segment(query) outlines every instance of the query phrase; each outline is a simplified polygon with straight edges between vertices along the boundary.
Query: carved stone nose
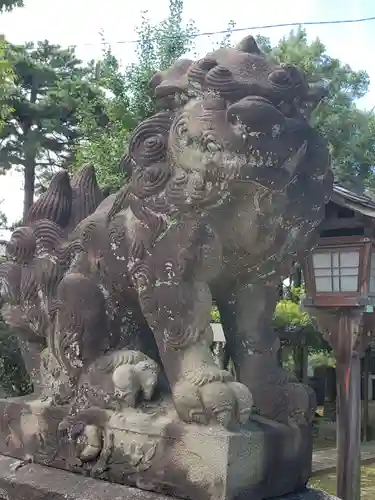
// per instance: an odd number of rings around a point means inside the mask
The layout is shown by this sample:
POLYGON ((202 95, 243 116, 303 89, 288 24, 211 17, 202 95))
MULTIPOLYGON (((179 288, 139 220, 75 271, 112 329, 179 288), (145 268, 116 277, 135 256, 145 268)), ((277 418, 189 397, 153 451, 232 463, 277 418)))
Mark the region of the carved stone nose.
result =
POLYGON ((270 131, 275 125, 280 129, 285 125, 285 117, 278 109, 274 107, 272 103, 260 97, 246 97, 230 106, 227 111, 227 118, 230 123, 238 123, 242 124, 255 132, 261 132, 265 133, 270 131))

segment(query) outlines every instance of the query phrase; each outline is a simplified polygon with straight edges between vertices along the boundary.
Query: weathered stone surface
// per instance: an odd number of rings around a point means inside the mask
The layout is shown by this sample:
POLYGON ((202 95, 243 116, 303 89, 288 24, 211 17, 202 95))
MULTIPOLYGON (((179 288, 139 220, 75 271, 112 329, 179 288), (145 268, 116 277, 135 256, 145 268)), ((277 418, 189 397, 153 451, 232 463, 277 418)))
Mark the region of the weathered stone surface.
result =
MULTIPOLYGON (((177 498, 119 485, 107 483, 90 478, 74 475, 68 472, 49 468, 34 464, 23 464, 18 460, 0 455, 0 500, 7 500, 170 500, 177 498)), ((321 491, 307 489, 295 494, 281 497, 273 497, 273 500, 340 500, 321 491)), ((249 494, 242 498, 246 500, 264 500, 264 498, 249 494)))
MULTIPOLYGON (((172 427, 181 433, 182 449, 197 446, 203 455, 211 446, 219 455, 208 457, 211 468, 195 465, 195 474, 205 471, 199 480, 199 498, 212 498, 214 482, 222 496, 251 484, 268 492, 273 487, 275 495, 296 489, 307 480, 311 458, 311 422, 315 407, 314 393, 280 368, 277 359, 279 341, 271 323, 279 282, 290 270, 293 261, 313 244, 316 230, 333 187, 327 146, 308 122, 309 113, 321 98, 295 66, 276 66, 261 53, 250 36, 236 48, 222 48, 197 61, 181 60, 153 77, 151 84, 164 109, 136 126, 122 163, 132 178, 117 194, 105 197, 97 184, 94 170, 87 166, 72 179, 65 170, 56 174, 46 192, 32 206, 23 226, 16 229, 7 248, 8 261, 0 266, 0 295, 3 318, 18 331, 23 348, 30 346, 30 355, 25 357, 39 398, 45 401, 47 440, 38 432, 45 418, 21 412, 18 402, 8 411, 26 426, 38 429, 27 447, 31 456, 40 462, 41 446, 48 462, 54 441, 51 423, 61 417, 57 430, 78 453, 78 466, 99 472, 113 450, 113 411, 129 423, 127 434, 135 434, 151 408, 158 418, 163 414, 165 398, 169 397, 176 410, 172 427), (209 322, 213 297, 218 305, 230 355, 238 378, 216 365, 211 351, 212 331, 209 322), (268 435, 283 440, 288 433, 293 437, 304 435, 303 446, 270 448, 268 435), (250 416, 255 406, 257 413, 270 420, 262 431, 246 434, 245 427, 261 425, 250 416), (285 470, 285 455, 288 451, 297 469, 285 470), (252 460, 245 468, 240 454, 252 460), (279 467, 278 479, 268 480, 279 467), (265 437, 262 447, 256 440, 265 437)), ((158 461, 164 472, 191 470, 193 459, 177 455, 177 437, 171 439, 173 453, 158 461)), ((144 466, 155 450, 144 448, 144 433, 138 433, 131 447, 131 465, 144 466)), ((16 431, 9 452, 17 457, 22 444, 16 431)), ((188 479, 175 475, 170 484, 174 494, 188 479)), ((61 458, 64 446, 55 451, 54 463, 61 458)), ((151 474, 151 487, 157 489, 157 474, 151 474)), ((109 476, 114 466, 104 472, 109 476)))
POLYGON ((0 456, 0 500, 7 500, 167 500, 171 497, 115 484, 111 484, 85 477, 78 477, 71 473, 34 464, 22 464, 18 459, 0 456))
POLYGON ((308 479, 311 468, 311 446, 309 429, 288 426, 256 416, 248 423, 230 431, 220 426, 200 426, 196 424, 186 424, 180 421, 171 402, 164 402, 162 413, 158 405, 150 406, 142 412, 131 408, 119 413, 108 411, 101 415, 88 411, 85 416, 82 411, 78 416, 70 421, 70 435, 61 429, 61 423, 68 414, 69 408, 52 406, 37 400, 0 400, 1 420, 0 453, 24 460, 31 459, 41 464, 64 469, 118 483, 125 484, 193 500, 231 500, 245 498, 251 494, 255 498, 266 498, 302 488, 308 479), (104 423, 101 435, 96 434, 97 428, 92 422, 98 423, 100 417, 104 423))
POLYGON ((275 499, 273 500, 339 500, 338 498, 327 493, 319 490, 311 489, 307 489, 301 492, 295 493, 275 499))

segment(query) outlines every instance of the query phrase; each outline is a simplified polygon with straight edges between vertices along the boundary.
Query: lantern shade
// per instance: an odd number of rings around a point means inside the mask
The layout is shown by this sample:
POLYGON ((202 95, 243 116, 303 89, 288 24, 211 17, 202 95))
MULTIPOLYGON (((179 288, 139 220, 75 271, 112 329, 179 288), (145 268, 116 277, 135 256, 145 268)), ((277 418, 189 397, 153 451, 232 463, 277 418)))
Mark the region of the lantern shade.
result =
POLYGON ((345 251, 334 250, 328 251, 316 251, 312 256, 312 261, 314 273, 316 292, 357 292, 359 288, 358 278, 359 276, 359 250, 345 251))
POLYGON ((375 305, 375 254, 372 250, 373 243, 368 237, 352 237, 330 238, 320 238, 318 245, 306 259, 304 267, 304 273, 306 289, 306 305, 316 307, 350 307, 363 306, 371 304, 375 305))

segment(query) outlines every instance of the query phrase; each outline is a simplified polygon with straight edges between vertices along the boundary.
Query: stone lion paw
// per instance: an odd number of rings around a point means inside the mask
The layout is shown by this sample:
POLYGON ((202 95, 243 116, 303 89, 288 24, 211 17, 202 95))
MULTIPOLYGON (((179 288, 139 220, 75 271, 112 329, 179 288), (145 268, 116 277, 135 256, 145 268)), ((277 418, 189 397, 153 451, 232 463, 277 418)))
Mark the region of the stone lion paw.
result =
POLYGON ((200 385, 196 384, 191 380, 184 380, 176 384, 173 391, 173 397, 176 409, 181 419, 187 422, 194 422, 207 425, 214 420, 225 427, 238 423, 245 424, 248 420, 252 411, 253 401, 251 393, 245 385, 233 381, 231 375, 227 372, 221 369, 221 380, 216 379, 200 385))

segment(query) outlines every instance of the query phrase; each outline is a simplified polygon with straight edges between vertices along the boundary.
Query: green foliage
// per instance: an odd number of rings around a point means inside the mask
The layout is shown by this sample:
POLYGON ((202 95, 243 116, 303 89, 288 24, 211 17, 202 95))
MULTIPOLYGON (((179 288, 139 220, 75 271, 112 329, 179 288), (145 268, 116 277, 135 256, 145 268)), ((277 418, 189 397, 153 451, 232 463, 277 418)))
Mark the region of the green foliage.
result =
POLYGON ((13 8, 18 7, 22 7, 24 4, 23 0, 0 0, 0 12, 11 11, 13 8))
POLYGON ((336 365, 336 361, 334 357, 331 352, 329 352, 326 350, 319 350, 314 352, 310 355, 309 362, 310 366, 314 369, 317 367, 322 366, 326 366, 335 367, 336 365))
MULTIPOLYGON (((4 124, 4 120, 9 114, 12 109, 10 102, 5 106, 5 100, 9 98, 11 87, 13 80, 13 74, 11 65, 5 57, 5 53, 7 45, 5 39, 0 39, 0 102, 4 102, 4 104, 0 108, 0 130, 2 129, 4 124)), ((2 171, 0 166, 0 175, 2 171)))
POLYGON ((79 169, 85 162, 95 166, 99 183, 109 185, 114 190, 120 187, 126 178, 126 174, 121 167, 121 159, 126 151, 130 133, 138 123, 154 113, 157 109, 150 87, 150 80, 157 71, 166 69, 176 60, 191 49, 196 31, 192 23, 184 26, 182 21, 183 7, 183 0, 170 0, 167 19, 156 25, 152 24, 146 13, 143 14, 141 25, 137 31, 139 41, 136 46, 137 62, 130 65, 122 73, 119 62, 109 49, 104 50, 102 60, 92 64, 95 69, 95 83, 105 97, 104 101, 108 120, 105 126, 98 129, 92 108, 82 106, 80 128, 84 137, 76 149, 76 156, 73 169, 79 169))
POLYGON ((79 169, 85 164, 90 164, 95 167, 98 181, 101 185, 108 185, 114 190, 119 189, 125 180, 125 172, 119 169, 119 163, 126 149, 129 135, 135 125, 135 121, 128 110, 129 102, 125 77, 120 68, 119 61, 112 55, 110 47, 103 50, 103 57, 97 64, 93 63, 95 70, 95 85, 100 91, 100 104, 105 107, 107 122, 105 126, 98 127, 95 115, 95 102, 88 103, 80 108, 81 116, 79 126, 83 137, 77 146, 73 170, 79 169))
MULTIPOLYGON (((311 83, 322 82, 328 90, 328 98, 317 108, 312 117, 313 123, 322 134, 329 142, 336 180, 356 190, 374 186, 375 180, 373 169, 375 162, 375 117, 373 113, 360 110, 355 106, 355 101, 367 93, 369 86, 369 78, 366 71, 355 71, 348 65, 328 55, 325 46, 318 38, 311 42, 307 41, 306 30, 298 29, 282 39, 277 46, 269 51, 270 56, 278 62, 295 64, 303 69, 311 83)), ((269 49, 270 45, 267 41, 263 41, 262 45, 269 49)))
POLYGON ((284 345, 307 345, 310 353, 315 353, 319 352, 326 353, 330 352, 330 348, 320 332, 314 319, 310 317, 306 311, 301 310, 301 302, 304 292, 303 287, 291 287, 288 291, 288 297, 279 301, 276 306, 274 316, 274 326, 281 338, 284 345))
POLYGON ((0 389, 5 393, 4 395, 11 397, 24 395, 31 392, 32 386, 30 379, 26 371, 17 342, 11 331, 2 320, 0 315, 0 389))
POLYGON ((307 313, 300 310, 300 305, 292 300, 287 299, 283 299, 278 302, 275 311, 274 318, 274 322, 275 328, 280 329, 290 327, 288 326, 303 328, 309 328, 313 329, 314 327, 313 323, 310 317, 307 313))
POLYGON ((157 25, 152 24, 145 11, 143 14, 141 26, 136 30, 139 41, 136 48, 137 62, 129 66, 126 71, 126 78, 131 112, 137 122, 150 116, 157 110, 150 88, 150 80, 155 73, 166 69, 178 59, 192 49, 195 36, 197 32, 194 23, 190 22, 184 27, 182 20, 184 1, 180 0, 169 0, 169 13, 166 19, 157 25))
MULTIPOLYGON (((13 74, 11 66, 9 62, 5 57, 6 41, 0 37, 0 101, 4 102, 9 96, 12 80, 14 75, 13 74)), ((0 133, 4 125, 4 119, 8 116, 12 109, 10 105, 4 105, 0 107, 0 133)), ((7 223, 7 219, 5 214, 0 210, 0 229, 4 228, 7 223)), ((0 165, 0 177, 3 172, 3 170, 0 165)), ((0 200, 0 206, 1 204, 3 200, 0 200)))
POLYGON ((212 309, 211 310, 211 317, 210 321, 213 323, 219 323, 221 322, 220 315, 219 311, 216 305, 213 305, 212 309))

